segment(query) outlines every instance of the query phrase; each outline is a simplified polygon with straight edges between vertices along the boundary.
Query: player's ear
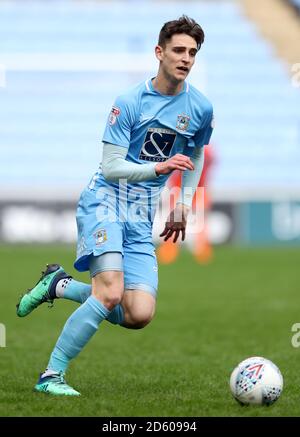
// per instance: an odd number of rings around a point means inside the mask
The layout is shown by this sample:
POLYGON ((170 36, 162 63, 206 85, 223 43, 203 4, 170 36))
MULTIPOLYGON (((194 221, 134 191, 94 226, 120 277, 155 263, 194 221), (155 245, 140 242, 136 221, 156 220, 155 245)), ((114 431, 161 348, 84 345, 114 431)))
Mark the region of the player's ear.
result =
POLYGON ((163 55, 163 48, 161 46, 157 45, 156 45, 155 49, 155 53, 156 57, 159 61, 162 61, 163 55))

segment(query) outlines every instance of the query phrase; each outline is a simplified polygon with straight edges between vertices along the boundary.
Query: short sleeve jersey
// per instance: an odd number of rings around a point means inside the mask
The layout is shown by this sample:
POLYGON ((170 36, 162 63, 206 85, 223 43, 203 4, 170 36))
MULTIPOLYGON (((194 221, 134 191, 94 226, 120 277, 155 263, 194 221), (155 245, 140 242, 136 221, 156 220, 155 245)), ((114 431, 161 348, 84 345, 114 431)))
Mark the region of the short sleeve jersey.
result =
MULTIPOLYGON (((128 150, 126 160, 142 165, 151 162, 162 162, 179 153, 191 156, 194 147, 201 147, 208 144, 212 133, 213 121, 213 111, 211 103, 202 93, 188 83, 184 82, 182 91, 176 95, 164 95, 160 93, 153 87, 151 78, 130 90, 117 98, 110 112, 103 137, 103 142, 105 142, 124 147, 128 150)), ((169 176, 160 176, 155 179, 141 183, 145 187, 162 187, 169 176)))

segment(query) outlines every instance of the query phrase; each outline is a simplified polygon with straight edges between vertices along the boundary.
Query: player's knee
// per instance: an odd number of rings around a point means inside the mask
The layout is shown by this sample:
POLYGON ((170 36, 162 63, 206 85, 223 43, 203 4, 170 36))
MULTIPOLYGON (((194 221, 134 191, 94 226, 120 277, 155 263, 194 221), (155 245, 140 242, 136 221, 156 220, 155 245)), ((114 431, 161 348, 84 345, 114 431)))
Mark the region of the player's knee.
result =
POLYGON ((92 293, 95 298, 102 302, 105 307, 110 310, 111 310, 122 301, 123 290, 117 288, 112 286, 112 288, 107 287, 109 288, 104 289, 99 292, 95 291, 92 293))
POLYGON ((105 305, 108 309, 112 309, 121 302, 123 295, 124 291, 123 278, 121 272, 102 272, 94 277, 92 283, 92 294, 105 305))
POLYGON ((140 310, 140 311, 130 314, 128 318, 128 324, 130 328, 135 329, 141 329, 148 325, 151 321, 152 320, 154 315, 154 311, 150 310, 140 310))

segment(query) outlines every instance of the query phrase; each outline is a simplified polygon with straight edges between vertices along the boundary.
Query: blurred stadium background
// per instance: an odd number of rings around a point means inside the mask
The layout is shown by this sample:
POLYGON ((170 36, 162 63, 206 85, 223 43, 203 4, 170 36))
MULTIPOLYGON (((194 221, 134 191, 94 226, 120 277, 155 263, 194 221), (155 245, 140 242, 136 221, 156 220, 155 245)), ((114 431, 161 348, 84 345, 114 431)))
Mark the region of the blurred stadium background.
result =
POLYGON ((297 354, 290 344, 291 326, 297 319, 300 304, 298 275, 300 232, 300 1, 294 0, 131 1, 6 1, 0 1, 0 254, 2 276, 0 318, 7 328, 7 349, 1 351, 4 380, 0 415, 299 415, 297 384, 297 354), (209 184, 213 205, 208 217, 210 241, 218 247, 215 262, 205 268, 194 265, 188 254, 183 254, 179 264, 161 267, 160 285, 161 291, 157 319, 145 332, 126 333, 106 327, 106 335, 93 341, 76 365, 73 381, 85 392, 90 391, 85 366, 91 363, 89 374, 95 387, 106 394, 104 399, 90 392, 92 402, 65 405, 61 400, 54 405, 48 400, 41 406, 27 395, 71 309, 72 303, 58 304, 52 312, 43 308, 24 321, 16 320, 14 306, 19 293, 37 279, 37 275, 44 262, 61 262, 68 270, 72 269, 76 237, 75 210, 79 193, 97 168, 101 155, 101 138, 108 113, 116 95, 129 86, 156 73, 157 65, 153 52, 159 30, 164 22, 184 14, 192 16, 204 27, 206 38, 189 81, 202 90, 214 104, 216 126, 212 138, 215 160, 209 184), (227 381, 231 369, 246 356, 259 354, 274 359, 287 377, 288 400, 270 410, 242 410, 230 400, 227 381), (117 345, 113 356, 103 354, 112 344, 117 345), (106 373, 106 379, 98 383, 99 367, 106 373), (187 288, 187 302, 182 302, 182 290, 187 288), (3 369, 9 366, 10 376, 3 369), (72 243, 68 247, 59 243, 72 243))
POLYGON ((74 242, 76 237, 74 210, 79 193, 97 168, 101 154, 101 139, 108 113, 116 95, 130 85, 156 74, 157 63, 152 51, 162 23, 184 12, 199 21, 205 29, 206 40, 189 80, 204 92, 214 104, 216 125, 212 140, 216 161, 210 180, 211 190, 215 205, 210 217, 210 237, 213 243, 233 242, 251 244, 300 244, 300 78, 295 69, 299 60, 299 18, 287 1, 271 0, 262 2, 246 1, 196 1, 180 3, 148 1, 99 2, 81 1, 0 1, 0 56, 2 84, 0 91, 0 239, 9 242, 74 242))

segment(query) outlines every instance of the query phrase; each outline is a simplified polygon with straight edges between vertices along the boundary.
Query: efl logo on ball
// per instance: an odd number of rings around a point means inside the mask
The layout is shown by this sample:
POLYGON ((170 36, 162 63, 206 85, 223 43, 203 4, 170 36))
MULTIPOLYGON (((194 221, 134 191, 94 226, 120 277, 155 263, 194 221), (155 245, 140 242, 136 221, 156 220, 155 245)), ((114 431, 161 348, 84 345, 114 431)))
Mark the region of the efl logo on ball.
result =
POLYGON ((233 371, 230 378, 230 385, 231 393, 238 402, 244 405, 254 404, 259 405, 271 405, 280 397, 283 387, 283 378, 281 372, 275 364, 269 360, 262 357, 250 357, 239 364, 233 371))

